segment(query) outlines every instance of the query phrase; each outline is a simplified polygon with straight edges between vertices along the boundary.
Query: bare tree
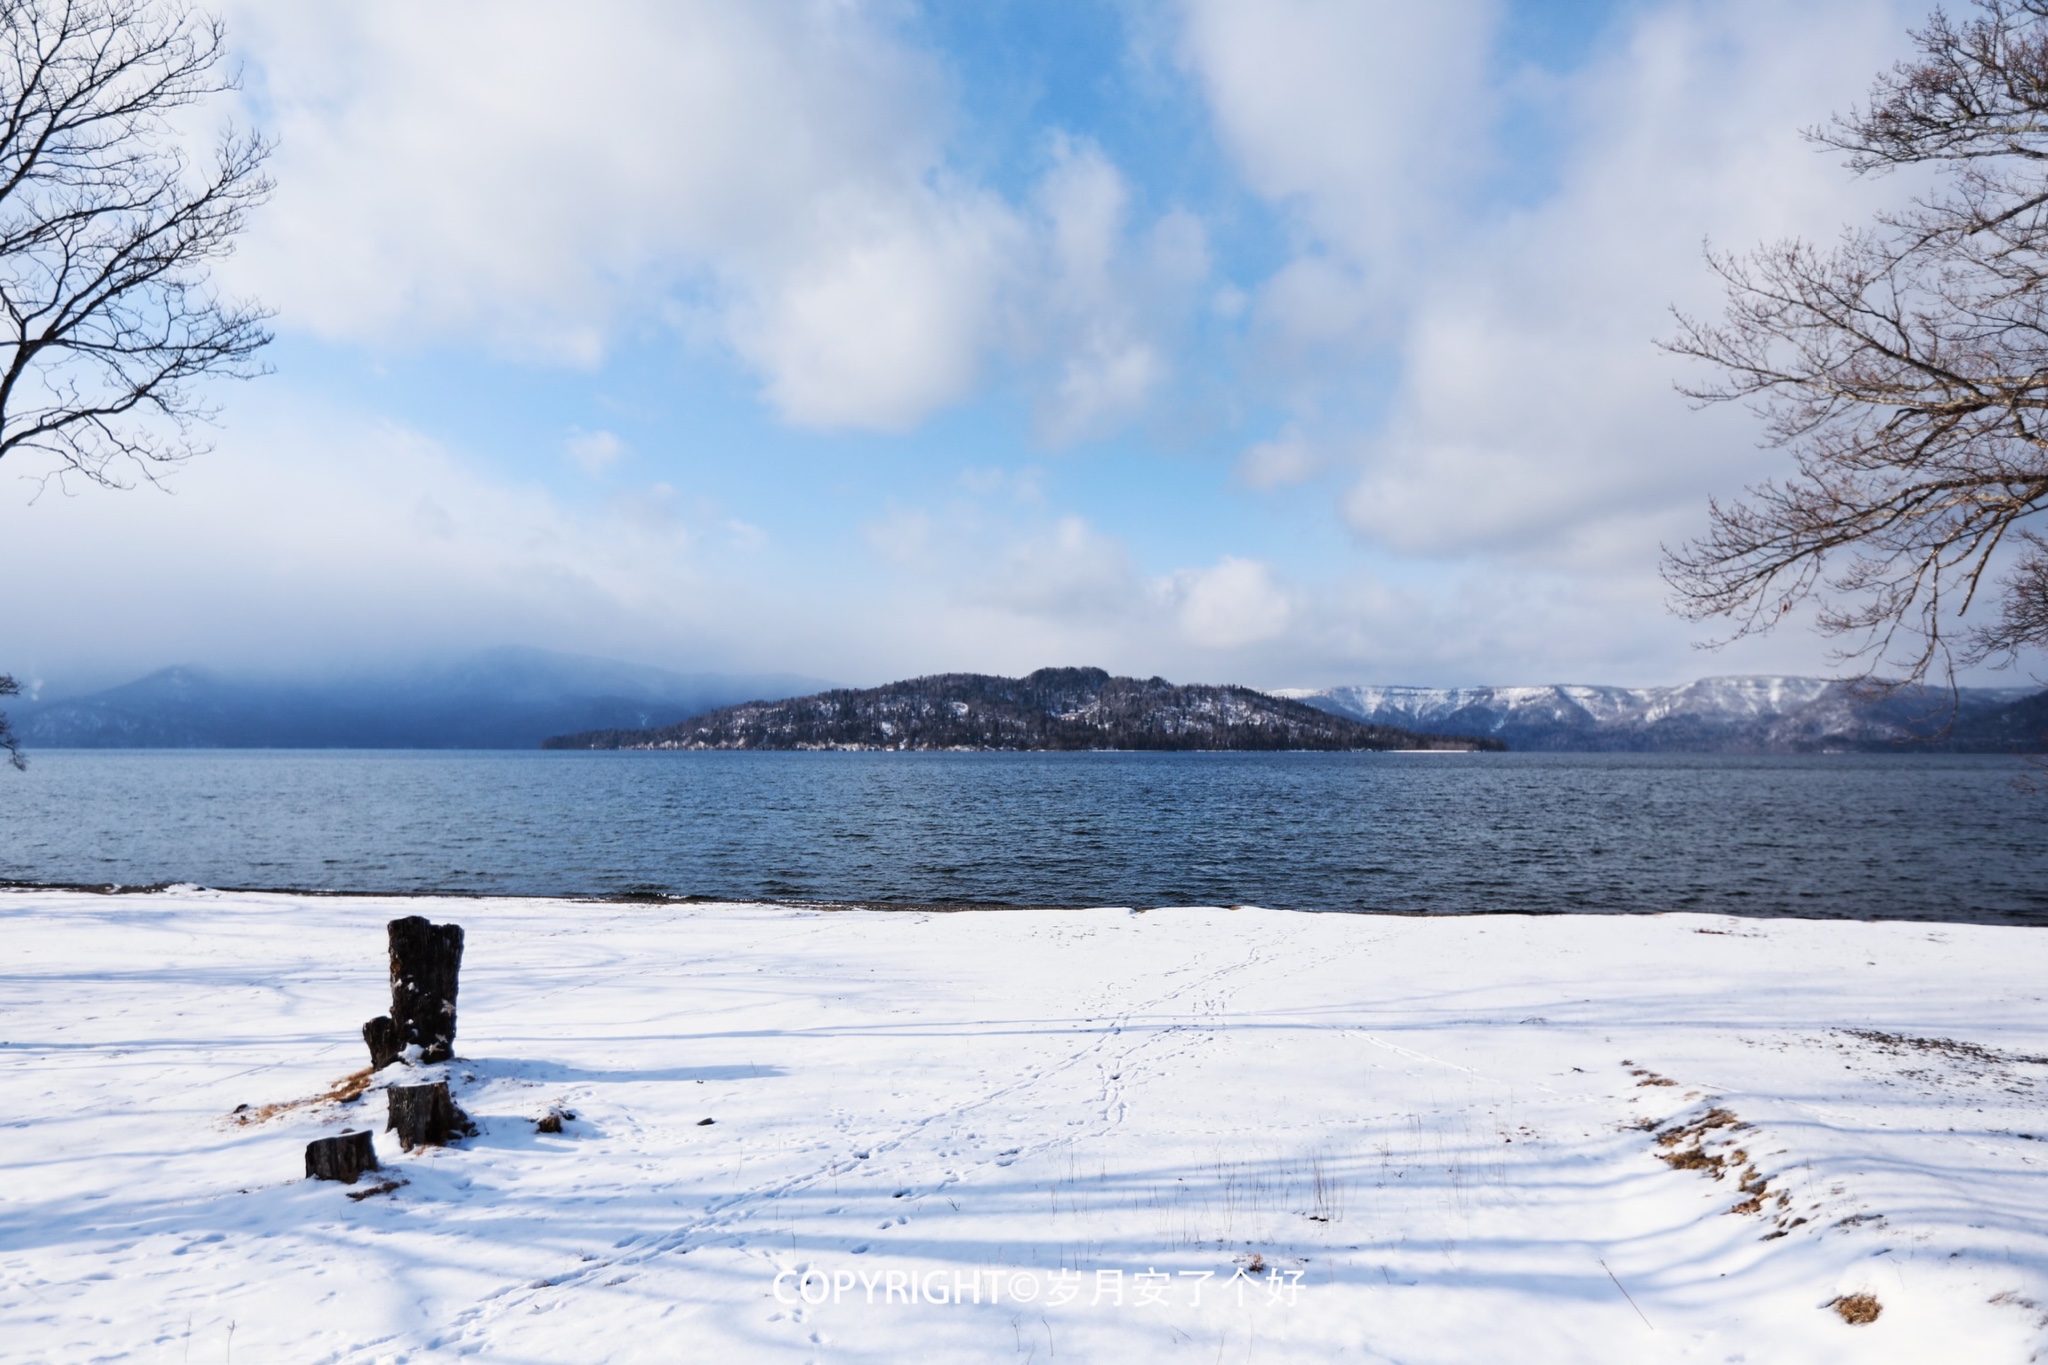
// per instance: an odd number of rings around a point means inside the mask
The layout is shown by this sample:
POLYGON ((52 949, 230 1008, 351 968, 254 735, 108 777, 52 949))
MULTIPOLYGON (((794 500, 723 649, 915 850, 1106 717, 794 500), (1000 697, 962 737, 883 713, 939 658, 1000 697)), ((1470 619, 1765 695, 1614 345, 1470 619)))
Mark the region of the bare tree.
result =
POLYGON ((2040 518, 2048 502, 2048 0, 1982 0, 1960 25, 1938 11, 1913 38, 1918 56, 1877 79, 1869 105, 1807 135, 1865 176, 1922 166, 1932 188, 1827 248, 1790 240, 1738 257, 1708 252, 1727 289, 1725 317, 1709 322, 1682 315, 1668 350, 1712 363, 1717 378, 1683 390, 1702 402, 1746 401, 1762 416, 1767 440, 1791 453, 1797 473, 1712 508, 1709 533, 1666 557, 1665 573, 1686 616, 1734 619, 1738 636, 1767 628, 1803 602, 1814 602, 1820 629, 1843 639, 1842 658, 1915 680, 2048 644, 2048 548, 2040 518))
MULTIPOLYGON (((5 761, 18 770, 25 769, 26 763, 20 751, 19 743, 5 714, 0 712, 0 752, 5 752, 5 761)), ((0 696, 12 696, 20 694, 19 683, 10 675, 0 675, 0 696)))
POLYGON ((208 277, 271 186, 262 169, 269 146, 257 135, 222 134, 211 166, 196 174, 173 119, 230 87, 222 24, 172 0, 0 0, 0 458, 35 451, 54 459, 55 470, 118 486, 127 470, 151 477, 155 468, 193 453, 192 424, 213 414, 193 390, 193 381, 209 375, 257 374, 256 352, 270 340, 262 308, 219 298, 208 277))

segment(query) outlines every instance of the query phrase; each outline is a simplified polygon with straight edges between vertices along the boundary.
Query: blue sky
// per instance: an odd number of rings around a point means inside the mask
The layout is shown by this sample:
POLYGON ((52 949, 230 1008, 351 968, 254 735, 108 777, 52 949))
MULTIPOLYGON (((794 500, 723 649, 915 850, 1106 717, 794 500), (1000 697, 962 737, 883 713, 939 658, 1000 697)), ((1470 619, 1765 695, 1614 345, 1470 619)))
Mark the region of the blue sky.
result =
POLYGON ((1689 411, 1655 342, 1672 306, 1713 306, 1699 244, 1834 233, 1901 190, 1854 182, 1797 135, 1859 97, 1920 15, 1882 5, 1105 0, 413 6, 229 5, 245 89, 221 114, 274 135, 279 190, 223 278, 278 308, 272 377, 226 390, 217 447, 156 489, 113 492, 0 479, 0 570, 28 592, 0 665, 59 689, 177 662, 284 672, 380 664, 500 642, 591 652, 684 669, 779 669, 861 683, 937 669, 1019 671, 1054 663, 1256 684, 1676 681, 1709 672, 1826 671, 1826 646, 1797 630, 1716 653, 1664 610, 1657 547, 1699 531, 1706 502, 1778 467, 1741 413, 1689 411))

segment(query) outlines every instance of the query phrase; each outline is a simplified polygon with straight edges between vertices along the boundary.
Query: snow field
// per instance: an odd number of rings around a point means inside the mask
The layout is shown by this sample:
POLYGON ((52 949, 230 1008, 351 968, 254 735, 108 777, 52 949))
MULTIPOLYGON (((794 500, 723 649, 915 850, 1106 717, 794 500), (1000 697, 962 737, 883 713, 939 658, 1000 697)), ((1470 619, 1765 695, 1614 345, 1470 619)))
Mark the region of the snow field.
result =
POLYGON ((1394 918, 1214 908, 933 913, 183 892, 142 895, 0 892, 0 1168, 0 1359, 171 1361, 1217 1361, 2027 1361, 2048 1339, 2048 976, 2038 931, 1957 925, 1739 920, 1711 916, 1394 918), (467 930, 457 1061, 444 1070, 481 1134, 450 1149, 403 1154, 379 1131, 383 1170, 353 1188, 299 1179, 309 1138, 384 1122, 378 1087, 350 1102, 318 1099, 366 1060, 357 1029, 384 1006, 383 921, 412 912, 467 930), (1876 1322, 1851 1326, 1829 1302, 1865 1292, 1882 1307, 1876 1322), (577 1115, 558 1136, 533 1129, 552 1105, 577 1115))

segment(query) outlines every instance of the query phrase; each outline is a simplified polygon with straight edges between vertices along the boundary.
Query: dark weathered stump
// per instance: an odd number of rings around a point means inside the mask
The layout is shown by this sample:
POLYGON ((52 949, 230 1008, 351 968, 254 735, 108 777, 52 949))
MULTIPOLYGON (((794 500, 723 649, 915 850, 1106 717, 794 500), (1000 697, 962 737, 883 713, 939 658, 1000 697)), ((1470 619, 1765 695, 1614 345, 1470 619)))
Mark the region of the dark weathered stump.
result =
POLYGON ((387 1129, 398 1134, 401 1144, 408 1151, 421 1146, 444 1146, 452 1137, 468 1135, 476 1131, 470 1119, 451 1099, 446 1081, 424 1085, 388 1088, 387 1093, 389 1107, 387 1129))
POLYGON ((387 924, 392 1001, 389 1016, 366 1022, 363 1032, 375 1070, 397 1059, 408 1046, 419 1046, 419 1061, 430 1064, 450 1059, 456 1030, 456 1000, 464 936, 460 925, 434 925, 421 916, 393 920, 387 924))
POLYGON ((380 1070, 399 1058, 403 1049, 396 1026, 389 1016, 380 1016, 364 1023, 362 1032, 370 1053, 372 1071, 380 1070))
POLYGON ((459 924, 433 925, 423 917, 413 916, 388 923, 392 993, 391 1015, 403 1046, 418 1044, 424 1063, 444 1061, 451 1057, 456 1028, 456 1003, 464 934, 459 924))
POLYGON ((305 1155, 307 1177, 353 1184, 364 1171, 380 1169, 375 1155, 371 1131, 361 1130, 315 1140, 307 1145, 305 1155))

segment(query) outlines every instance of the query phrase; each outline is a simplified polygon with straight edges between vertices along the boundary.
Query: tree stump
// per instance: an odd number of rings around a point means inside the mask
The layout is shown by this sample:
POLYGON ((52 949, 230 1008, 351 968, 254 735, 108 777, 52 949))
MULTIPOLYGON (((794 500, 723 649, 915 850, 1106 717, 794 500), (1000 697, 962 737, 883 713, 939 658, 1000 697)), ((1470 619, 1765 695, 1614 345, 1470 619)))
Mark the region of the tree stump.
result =
POLYGON ((380 1016, 364 1023, 362 1033, 371 1055, 371 1071, 378 1071, 400 1057, 403 1049, 396 1026, 389 1016, 380 1016))
POLYGON ((407 1047, 418 1046, 420 1062, 432 1064, 450 1059, 456 1030, 456 999, 464 936, 460 925, 433 925, 425 917, 413 916, 390 921, 387 926, 392 1003, 389 1015, 367 1022, 363 1031, 375 1070, 397 1059, 407 1047))
POLYGON ((388 1107, 387 1131, 396 1131, 402 1146, 407 1152, 421 1146, 444 1146, 453 1137, 473 1134, 476 1130, 470 1119, 452 1100, 445 1081, 424 1085, 402 1087, 394 1086, 387 1089, 388 1107))
POLYGON ((371 1131, 361 1130, 315 1140, 307 1145, 305 1155, 307 1177, 354 1184, 365 1170, 379 1170, 371 1131))

